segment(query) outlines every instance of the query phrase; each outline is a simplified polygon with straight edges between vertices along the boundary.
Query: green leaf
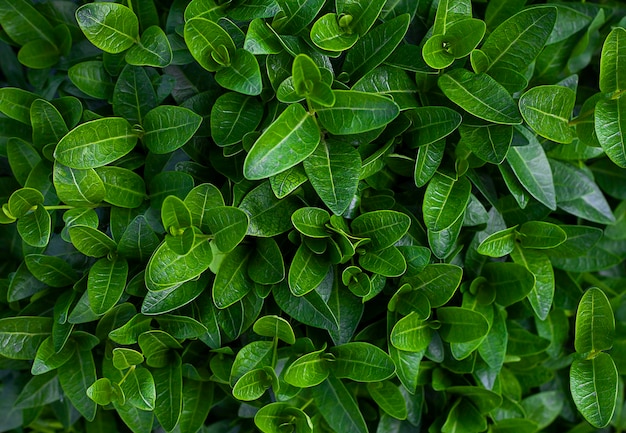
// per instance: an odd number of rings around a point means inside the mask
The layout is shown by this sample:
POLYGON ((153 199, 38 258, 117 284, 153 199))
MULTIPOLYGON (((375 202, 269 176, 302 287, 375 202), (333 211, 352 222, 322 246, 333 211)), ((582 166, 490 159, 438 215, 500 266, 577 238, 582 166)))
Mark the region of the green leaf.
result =
POLYGON ((328 13, 319 18, 311 27, 310 36, 312 42, 318 47, 328 51, 339 52, 347 50, 355 44, 359 38, 359 34, 350 32, 340 26, 340 18, 334 13, 328 13))
POLYGON ((159 245, 160 241, 153 229, 149 225, 146 219, 143 215, 137 215, 128 225, 118 244, 118 252, 126 258, 135 258, 145 262, 156 249, 159 245))
POLYGON ((58 376, 61 387, 65 395, 82 416, 88 421, 92 421, 95 417, 97 408, 97 404, 87 396, 87 390, 97 379, 94 359, 91 350, 79 350, 77 348, 68 362, 58 368, 58 376))
POLYGON ((203 17, 198 16, 188 20, 184 26, 184 37, 189 50, 198 63, 207 70, 212 72, 217 71, 224 66, 213 57, 222 50, 232 54, 236 49, 235 45, 229 34, 216 23, 203 17))
POLYGON ((33 144, 40 148, 50 143, 57 143, 68 132, 68 128, 61 114, 54 105, 42 99, 37 99, 31 105, 31 111, 30 115, 33 128, 33 144))
POLYGON ((183 385, 183 406, 179 423, 179 428, 183 431, 197 431, 203 426, 213 402, 213 384, 208 382, 204 382, 189 380, 184 380, 183 385))
POLYGON ((227 308, 243 298, 255 286, 246 271, 249 257, 251 253, 249 249, 243 246, 239 246, 226 255, 221 264, 214 281, 212 293, 215 305, 220 309, 227 308))
POLYGON ((557 247, 567 240, 568 237, 565 231, 560 227, 551 223, 540 221, 530 221, 521 225, 519 232, 521 246, 525 248, 542 249, 551 249, 557 247))
POLYGON ((38 376, 32 377, 24 386, 14 403, 15 409, 21 409, 36 408, 41 406, 45 406, 58 400, 62 397, 56 373, 47 373, 38 376))
POLYGON ((604 292, 596 287, 593 287, 585 292, 578 305, 576 316, 575 341, 575 350, 580 353, 593 352, 608 350, 613 346, 613 341, 615 333, 615 320, 611 306, 604 292))
POLYGON ((245 196, 239 207, 248 214, 249 218, 248 235, 263 237, 272 237, 290 230, 292 226, 290 217, 293 212, 300 207, 300 202, 291 195, 281 200, 277 199, 272 192, 269 182, 264 182, 245 196))
POLYGON ((146 114, 143 122, 144 132, 142 140, 151 152, 158 154, 170 153, 186 144, 196 132, 202 123, 202 117, 187 108, 182 107, 162 105, 151 110, 146 114))
POLYGON ((361 382, 377 382, 388 379, 394 375, 395 371, 395 366, 392 360, 387 353, 372 344, 364 342, 352 342, 332 347, 329 351, 336 357, 331 365, 331 369, 335 377, 340 378, 346 378, 361 382))
MULTIPOLYGON (((31 125, 30 113, 30 109, 33 102, 39 98, 37 95, 22 89, 10 87, 4 87, 0 89, 0 111, 8 117, 27 125, 31 125)), ((8 3, 3 2, 3 5, 8 3)))
POLYGON ((508 152, 513 136, 513 127, 507 125, 487 124, 472 125, 468 124, 462 124, 459 130, 462 138, 462 142, 478 157, 483 160, 495 164, 501 164, 508 152))
POLYGON ((126 65, 119 76, 115 85, 112 104, 114 115, 123 117, 133 124, 137 123, 141 124, 145 116, 149 111, 157 106, 157 96, 145 68, 130 65, 126 65))
POLYGON ((22 0, 18 0, 14 2, 4 1, 0 3, 0 21, 4 31, 9 37, 12 40, 19 45, 25 45, 32 41, 42 40, 54 45, 54 30, 46 18, 33 7, 29 2, 22 0))
POLYGON ((477 249, 477 253, 491 257, 502 257, 512 252, 515 247, 517 225, 507 229, 498 231, 485 238, 479 245, 477 249))
POLYGON ((407 418, 408 413, 404 397, 397 386, 390 381, 383 381, 381 382, 373 382, 367 384, 367 389, 370 395, 383 411, 397 419, 402 420, 407 418))
POLYGON ((151 257, 147 265, 145 277, 146 286, 149 290, 156 291, 170 289, 194 278, 198 276, 208 268, 213 257, 210 244, 206 239, 200 238, 196 238, 195 242, 191 250, 185 255, 180 255, 171 250, 164 241, 160 245, 151 257))
POLYGON ((88 291, 90 306, 93 312, 99 315, 107 312, 115 306, 120 299, 126 286, 126 281, 128 273, 128 262, 123 258, 111 260, 107 258, 101 258, 90 268, 88 276, 88 291))
POLYGON ((30 371, 34 375, 39 375, 56 369, 67 362, 72 357, 75 350, 75 346, 73 343, 69 342, 62 347, 60 351, 55 350, 54 344, 52 336, 48 336, 39 346, 30 371))
POLYGON ((595 111, 595 131, 598 141, 608 157, 619 167, 626 167, 626 144, 622 135, 625 131, 624 114, 626 111, 626 98, 622 97, 618 99, 609 99, 601 100, 596 104, 595 111))
POLYGON ((393 245, 402 238, 408 230, 411 223, 410 219, 407 215, 400 212, 388 210, 381 210, 372 212, 364 213, 352 221, 351 226, 352 232, 355 237, 368 238, 372 241, 365 248, 375 251, 380 251, 393 245))
POLYGON ((165 198, 161 207, 161 220, 166 231, 177 236, 181 234, 179 231, 191 226, 192 220, 191 214, 189 210, 181 199, 173 195, 170 195, 165 198))
POLYGON ((275 379, 275 375, 269 375, 266 369, 260 368, 249 371, 242 376, 235 384, 232 391, 234 397, 239 400, 246 401, 252 401, 261 397, 272 384, 272 380, 275 379))
POLYGON ((436 308, 446 304, 451 299, 461 282, 463 274, 463 269, 455 265, 441 263, 439 264, 430 264, 425 267, 423 271, 414 276, 406 276, 401 280, 402 284, 406 283, 410 284, 412 288, 423 292, 429 300, 432 307, 436 308))
POLYGON ((469 55, 472 50, 479 44, 483 37, 486 29, 484 21, 467 17, 469 18, 457 20, 447 26, 445 32, 433 34, 425 43, 422 50, 424 61, 431 67, 435 69, 443 69, 451 65, 455 59, 459 59, 469 55))
MULTIPOLYGON (((114 88, 114 83, 111 77, 107 72, 102 61, 87 61, 76 64, 68 70, 68 76, 73 84, 80 90, 86 94, 95 98, 100 99, 110 100, 113 94, 114 88)), ((66 131, 67 134, 67 128, 64 124, 66 131)))
POLYGON ((351 31, 356 33, 360 36, 364 36, 375 22, 381 11, 385 3, 383 0, 377 0, 369 2, 349 1, 338 1, 336 4, 338 14, 350 16, 351 18, 348 22, 347 26, 351 31))
POLYGON ((281 34, 296 34, 310 23, 315 17, 324 5, 323 0, 299 0, 295 1, 285 0, 277 0, 281 10, 274 18, 272 26, 275 30, 281 34))
POLYGON ((485 70, 481 69, 478 73, 501 68, 508 69, 514 71, 524 71, 538 55, 546 43, 551 33, 557 18, 557 8, 546 6, 525 9, 509 18, 494 29, 481 47, 481 52, 486 56, 488 63, 485 70))
POLYGON ((76 273, 66 261, 59 257, 51 256, 40 254, 30 254, 25 257, 25 262, 30 272, 39 280, 52 287, 65 287, 73 284, 78 280, 76 273))
POLYGON ((422 187, 431 180, 443 159, 445 147, 445 140, 441 140, 430 144, 426 144, 419 147, 417 152, 416 161, 414 172, 414 181, 417 187, 422 187))
POLYGON ((444 175, 438 174, 431 179, 425 193, 423 207, 424 221, 428 230, 439 231, 447 228, 454 224, 457 220, 462 219, 471 193, 471 185, 467 178, 463 177, 457 180, 451 178, 444 175))
POLYGON ((20 218, 35 210, 39 204, 43 204, 44 198, 40 192, 32 188, 21 188, 11 194, 8 201, 8 210, 14 218, 20 218))
POLYGON ((624 63, 623 47, 626 42, 626 30, 616 26, 608 35, 605 40, 603 45, 600 64, 599 85, 601 92, 606 93, 616 93, 626 89, 626 76, 622 74, 624 63))
POLYGON ((167 431, 172 431, 178 422, 182 411, 182 374, 181 361, 180 357, 176 355, 172 364, 152 370, 156 391, 156 400, 154 408, 154 413, 163 428, 167 431))
POLYGON ((138 366, 129 370, 128 375, 121 385, 122 390, 126 398, 127 403, 141 410, 154 410, 156 401, 156 389, 153 376, 148 369, 138 366))
POLYGON ((124 348, 114 348, 112 352, 113 356, 112 360, 114 367, 120 370, 124 370, 133 366, 143 363, 144 359, 142 354, 132 349, 124 348))
POLYGON ((364 254, 359 256, 359 265, 365 270, 388 277, 397 277, 402 275, 407 269, 407 264, 404 257, 398 248, 392 246, 385 249, 377 251, 368 251, 364 254))
POLYGON ((297 210, 291 215, 291 219, 294 226, 299 232, 308 237, 321 239, 330 237, 330 233, 326 230, 326 224, 330 222, 330 216, 327 211, 319 208, 311 207, 305 207, 297 210))
POLYGON ((139 66, 149 66, 163 68, 169 65, 172 61, 173 55, 170 43, 164 31, 156 25, 147 28, 142 34, 139 41, 129 49, 124 58, 128 64, 139 66))
POLYGON ((231 56, 230 63, 224 68, 218 70, 215 75, 215 79, 222 87, 247 95, 255 96, 260 94, 262 90, 262 82, 259 64, 255 56, 247 50, 241 49, 237 49, 231 56))
POLYGON ((442 307, 437 309, 437 318, 441 325, 438 331, 443 340, 452 343, 460 343, 472 341, 486 336, 489 330, 489 324, 483 315, 475 311, 466 308, 456 307, 442 307))
POLYGON ((131 47, 139 38, 139 29, 138 20, 135 14, 127 7, 120 4, 100 2, 84 5, 76 10, 76 19, 81 29, 89 41, 97 47, 106 52, 113 53, 120 53, 131 47))
POLYGON ((269 126, 257 140, 246 157, 243 170, 246 178, 253 180, 267 178, 291 168, 305 159, 314 152, 320 140, 320 132, 314 119, 300 104, 292 104, 269 126))
POLYGON ((286 428, 294 428, 296 431, 304 433, 313 433, 313 425, 311 420, 305 412, 286 403, 279 402, 275 402, 263 406, 255 415, 254 420, 257 427, 264 433, 277 433, 286 428))
POLYGON ((576 95, 574 91, 568 88, 560 86, 538 86, 532 88, 522 95, 519 101, 519 105, 521 113, 528 125, 538 134, 550 140, 560 143, 568 144, 572 142, 575 136, 574 130, 570 127, 569 123, 575 103, 576 95))
POLYGON ((488 75, 484 74, 474 74, 464 69, 455 69, 439 77, 438 84, 443 93, 453 102, 474 116, 498 124, 522 124, 522 119, 515 102, 505 88, 488 75))
POLYGON ((347 143, 323 140, 314 151, 304 162, 304 168, 311 183, 322 200, 335 215, 341 215, 350 204, 357 190, 359 175, 361 168, 359 152, 347 143))
POLYGON ((205 335, 207 332, 207 328, 199 322, 191 317, 168 314, 166 315, 158 315, 156 318, 161 330, 168 333, 171 336, 177 339, 182 340, 196 338, 205 335))
POLYGON ((146 198, 146 190, 145 183, 142 177, 130 170, 120 167, 106 166, 95 169, 96 173, 101 179, 106 190, 104 200, 113 205, 119 207, 132 209, 141 206, 146 198))
POLYGON ((110 404, 114 397, 114 391, 113 386, 111 382, 108 378, 101 378, 95 382, 87 389, 86 393, 89 398, 98 404, 104 406, 110 404))
POLYGON ((84 225, 73 225, 68 230, 72 243, 75 248, 87 256, 98 258, 103 257, 115 251, 117 247, 116 243, 109 237, 97 229, 84 225))
POLYGON ((572 397, 578 409, 589 423, 598 428, 604 428, 611 420, 615 411, 618 391, 618 373, 614 362, 610 355, 603 353, 599 353, 593 358, 589 359, 575 360, 572 364, 570 371, 570 386, 572 397))
POLYGON ((115 161, 130 152, 134 147, 137 141, 137 136, 129 122, 124 119, 111 117, 95 120, 81 124, 63 137, 55 149, 54 156, 59 162, 71 168, 80 169, 86 169, 100 167, 115 161))
POLYGON ((433 335, 433 331, 429 323, 427 322, 415 312, 411 312, 410 314, 400 319, 393 327, 390 337, 390 342, 396 349, 411 352, 420 352, 426 349, 430 343, 433 335))
POLYGON ((288 321, 276 315, 267 315, 258 319, 253 326, 253 331, 260 336, 271 337, 275 337, 283 341, 288 344, 295 344, 296 341, 294 333, 292 328, 288 321))
POLYGON ((514 263, 494 262, 492 263, 487 263, 483 268, 482 276, 486 278, 489 285, 496 291, 496 302, 503 306, 508 306, 525 298, 531 291, 535 284, 535 278, 531 272, 521 265, 514 263))
POLYGON ((57 162, 55 162, 53 170, 53 183, 60 200, 70 205, 87 205, 100 203, 106 197, 106 190, 103 182, 94 169, 78 170, 80 169, 73 169, 57 162))
POLYGON ((541 252, 518 247, 510 254, 515 263, 521 264, 532 273, 535 278, 535 283, 532 290, 528 295, 528 299, 535 313, 539 319, 545 320, 552 306, 555 288, 555 280, 553 268, 547 255, 541 252))
POLYGON ((166 313, 181 307, 189 303, 199 296, 203 291, 205 287, 203 285, 207 281, 201 278, 197 280, 192 280, 182 284, 181 286, 157 292, 148 292, 143 300, 141 308, 141 312, 146 315, 156 315, 166 313))
POLYGON ((218 249, 224 253, 232 251, 244 238, 248 230, 249 221, 248 216, 243 210, 230 206, 222 206, 211 208, 205 215, 205 221, 213 237, 213 242, 218 249))
POLYGON ((419 107, 412 110, 409 113, 412 120, 410 147, 420 147, 433 144, 446 137, 456 130, 461 123, 462 119, 461 115, 448 107, 430 106, 428 107, 419 107))
POLYGON ((285 276, 285 268, 282 253, 275 240, 268 238, 258 238, 256 241, 256 250, 249 259, 248 274, 255 283, 267 285, 268 284, 276 284, 282 281, 285 276))
POLYGON ((362 415, 354 398, 341 381, 330 374, 328 378, 312 390, 312 395, 321 414, 331 428, 336 431, 348 431, 356 433, 366 433, 368 430, 362 415))
POLYGON ((513 171, 520 182, 529 193, 541 203, 553 210, 556 209, 556 194, 554 188, 554 183, 551 169, 543 149, 536 139, 532 139, 528 144, 520 146, 511 146, 506 158, 513 171))
POLYGON ((328 271, 331 263, 323 257, 315 254, 302 243, 296 252, 290 266, 288 277, 289 287, 294 296, 301 296, 307 294, 321 284, 328 271))
POLYGON ((51 334, 52 328, 52 319, 45 317, 39 317, 22 316, 18 317, 8 317, 0 319, 0 355, 12 359, 23 359, 30 360, 35 358, 39 345, 51 334))
POLYGON ((284 380, 291 385, 301 388, 306 388, 315 386, 320 384, 329 376, 331 367, 328 358, 324 356, 325 347, 320 350, 306 354, 300 357, 288 366, 284 376, 284 380))
POLYGON ((240 142, 246 134, 254 131, 262 120, 263 114, 263 106, 259 100, 253 97, 233 92, 228 92, 218 97, 211 110, 211 135, 216 144, 220 146, 229 146, 240 142))
POLYGON ((411 18, 409 14, 403 14, 374 27, 368 33, 361 37, 347 53, 343 67, 343 71, 348 74, 351 81, 356 81, 364 75, 382 63, 394 50, 400 43, 407 32, 411 18))
POLYGON ((282 46, 277 35, 265 21, 259 18, 256 18, 250 22, 244 43, 243 48, 255 55, 276 54, 280 53, 282 50, 282 46))
POLYGON ((208 183, 204 183, 193 188, 186 196, 184 200, 184 204, 191 213, 192 221, 193 225, 200 228, 204 232, 210 230, 206 221, 206 214, 214 207, 224 206, 225 203, 221 193, 214 185, 208 183))

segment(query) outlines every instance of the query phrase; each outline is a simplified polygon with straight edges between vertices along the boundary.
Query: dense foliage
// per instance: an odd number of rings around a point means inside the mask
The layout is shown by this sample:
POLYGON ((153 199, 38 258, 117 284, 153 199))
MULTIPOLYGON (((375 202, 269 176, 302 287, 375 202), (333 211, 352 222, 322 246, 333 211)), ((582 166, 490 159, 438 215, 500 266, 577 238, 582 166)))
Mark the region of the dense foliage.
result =
POLYGON ((621 431, 626 429, 624 378, 626 371, 626 268, 626 6, 621 2, 551 2, 516 0, 129 0, 118 2, 0 0, 0 431, 147 432, 380 432, 504 433, 621 431))

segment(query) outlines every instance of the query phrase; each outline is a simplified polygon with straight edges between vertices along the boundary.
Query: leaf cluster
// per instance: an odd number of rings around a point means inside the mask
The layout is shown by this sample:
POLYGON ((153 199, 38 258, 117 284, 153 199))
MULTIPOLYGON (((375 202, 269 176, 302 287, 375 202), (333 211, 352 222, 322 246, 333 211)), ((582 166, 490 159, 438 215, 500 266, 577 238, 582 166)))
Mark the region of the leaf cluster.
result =
POLYGON ((575 433, 626 429, 624 378, 626 371, 626 269, 626 10, 620 1, 428 0, 187 0, 58 1, 0 0, 0 403, 2 432, 300 432, 575 433))

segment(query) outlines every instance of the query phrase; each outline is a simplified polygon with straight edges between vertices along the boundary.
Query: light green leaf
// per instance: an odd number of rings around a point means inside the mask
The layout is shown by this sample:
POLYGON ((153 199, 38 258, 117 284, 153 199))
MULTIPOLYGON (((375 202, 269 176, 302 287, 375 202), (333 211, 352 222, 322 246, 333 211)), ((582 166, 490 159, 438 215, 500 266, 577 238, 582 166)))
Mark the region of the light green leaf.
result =
POLYGON ((305 159, 304 164, 305 171, 312 185, 321 199, 335 215, 341 215, 351 203, 356 193, 361 166, 359 152, 352 146, 344 142, 323 140, 312 154, 305 159))
POLYGON ((426 144, 419 147, 417 152, 415 168, 414 169, 414 181, 417 187, 422 187, 431 180, 442 161, 444 154, 446 141, 442 139, 431 144, 426 144))
POLYGON ((110 117, 84 123, 72 130, 62 138, 55 150, 54 155, 58 162, 75 169, 86 169, 104 166, 118 159, 127 154, 134 148, 138 137, 131 125, 126 119, 110 117))
POLYGON ((135 350, 126 348, 114 348, 112 352, 113 356, 112 360, 114 367, 120 370, 124 370, 133 366, 143 363, 144 359, 143 355, 135 350))
POLYGON ((626 29, 619 27, 614 27, 606 38, 603 45, 600 65, 599 88, 604 93, 614 93, 626 90, 626 75, 624 75, 624 62, 626 61, 624 53, 624 46, 626 43, 626 29))
POLYGON ((411 221, 407 214, 390 210, 381 210, 364 213, 352 221, 351 226, 352 232, 354 236, 362 238, 368 238, 372 241, 365 248, 374 251, 379 251, 391 246, 401 239, 410 227, 411 221))
POLYGON ((359 256, 359 265, 365 270, 387 277, 397 277, 402 275, 407 269, 407 264, 404 257, 398 248, 393 246, 377 251, 368 251, 364 254, 359 256))
POLYGON ((595 131, 598 141, 608 157, 617 165, 622 168, 626 167, 626 143, 623 134, 626 133, 626 123, 625 119, 626 107, 626 97, 621 97, 617 99, 607 99, 601 100, 596 104, 595 111, 595 131))
POLYGON ((294 333, 292 328, 288 321, 276 315, 267 315, 258 319, 253 326, 253 331, 260 336, 279 338, 288 344, 295 344, 296 341, 294 333))
POLYGON ((25 262, 30 272, 39 280, 52 287, 65 287, 73 284, 78 280, 76 273, 66 261, 59 257, 40 254, 30 254, 25 257, 25 262))
POLYGON ((402 318, 393 326, 390 337, 390 342, 396 349, 411 352, 420 352, 426 349, 430 343, 433 335, 433 331, 429 323, 414 312, 402 318))
POLYGON ((305 207, 297 210, 291 215, 291 219, 294 226, 298 231, 306 236, 319 239, 330 237, 330 233, 326 228, 326 224, 330 222, 330 216, 327 211, 319 208, 311 207, 305 207))
POLYGON ((330 366, 334 376, 338 378, 346 378, 357 381, 364 382, 378 382, 389 378, 395 374, 395 366, 392 360, 387 353, 372 344, 364 342, 351 342, 332 347, 329 351, 335 356, 334 361, 330 366))
POLYGON ((510 253, 515 247, 517 225, 513 227, 498 231, 485 238, 479 245, 477 249, 478 253, 484 255, 491 257, 502 257, 510 253))
POLYGON ((321 284, 325 277, 330 266, 330 262, 325 258, 314 253, 302 243, 295 254, 289 269, 288 279, 289 287, 294 296, 303 296, 311 291, 321 284))
POLYGON ((438 331, 444 341, 452 343, 462 343, 478 339, 487 335, 489 328, 489 324, 483 315, 475 311, 466 308, 456 307, 442 307, 437 309, 437 318, 441 325, 438 331))
POLYGON ((146 190, 145 183, 142 177, 130 170, 121 167, 109 166, 95 168, 97 175, 101 178, 106 190, 104 201, 118 207, 127 208, 136 208, 140 206, 146 198, 146 190))
POLYGON ((522 124, 522 119, 515 102, 505 88, 488 75, 484 74, 474 74, 464 69, 460 68, 451 71, 439 77, 438 82, 440 88, 450 100, 471 114, 482 119, 499 124, 522 124))
POLYGON ((87 205, 100 203, 106 197, 106 190, 103 182, 94 169, 79 170, 68 167, 60 163, 55 162, 53 170, 53 183, 60 200, 70 205, 87 205))
POLYGON ((120 4, 105 2, 95 2, 97 3, 87 4, 82 6, 76 10, 76 19, 81 29, 89 41, 97 47, 106 52, 113 53, 119 53, 124 51, 129 48, 139 40, 139 24, 136 16, 131 9, 120 4))
POLYGON ((431 179, 425 193, 423 205, 423 212, 425 225, 429 231, 439 231, 448 228, 463 216, 471 194, 471 185, 468 179, 463 177, 456 180, 441 174, 437 174, 431 179))
MULTIPOLYGON (((8 117, 27 125, 31 125, 30 114, 31 104, 40 97, 35 94, 19 88, 7 87, 0 88, 0 111, 8 117)), ((8 4, 8 2, 3 2, 2 5, 8 4)))
POLYGON ((230 35, 220 26, 217 23, 203 17, 195 17, 186 21, 184 28, 184 35, 185 41, 191 53, 201 66, 211 72, 218 71, 224 66, 223 63, 228 60, 223 58, 224 53, 231 54, 235 52, 236 47, 230 35))
POLYGON ((443 69, 451 65, 454 60, 462 58, 468 55, 480 42, 484 35, 486 27, 484 21, 477 19, 466 17, 466 18, 455 21, 446 27, 445 33, 436 33, 427 40, 422 49, 423 57, 426 63, 431 67, 435 69, 443 69))
POLYGON ((269 126, 257 140, 246 157, 243 168, 246 178, 253 180, 266 178, 287 170, 304 160, 314 151, 320 140, 320 132, 313 117, 299 104, 292 104, 269 126))
POLYGON ((609 350, 613 345, 613 341, 615 333, 615 320, 611 306, 606 296, 603 291, 594 287, 585 292, 578 305, 576 317, 575 342, 574 341, 576 351, 582 353, 609 350))
POLYGON ((338 52, 347 50, 355 44, 359 38, 359 34, 350 32, 346 29, 340 26, 340 18, 334 13, 328 13, 319 18, 311 27, 310 36, 312 42, 318 47, 324 50, 338 52))
POLYGON ((555 285, 555 280, 553 268, 547 255, 540 251, 536 251, 518 247, 510 254, 513 261, 524 266, 532 273, 535 278, 535 283, 531 291, 528 295, 528 299, 535 313, 539 319, 545 320, 551 308, 554 295, 555 285))
POLYGON ((114 89, 114 81, 107 72, 102 61, 97 61, 93 60, 79 63, 71 67, 68 71, 68 76, 70 80, 79 90, 92 97, 99 99, 110 100, 112 97, 114 89))
POLYGON ((251 252, 247 247, 239 246, 224 257, 214 281, 212 293, 215 305, 220 309, 227 308, 243 298, 255 286, 246 271, 249 257, 251 252))
POLYGON ((371 131, 386 125, 399 115, 399 107, 389 97, 368 93, 344 90, 334 90, 336 101, 332 107, 316 107, 315 111, 322 126, 332 134, 337 135, 348 135, 371 131))
POLYGON ((611 420, 615 411, 618 391, 618 373, 614 362, 610 355, 603 353, 599 353, 594 358, 577 360, 573 361, 570 371, 570 386, 572 397, 578 409, 589 423, 598 428, 604 428, 611 420))
POLYGON ((128 264, 126 260, 122 258, 111 260, 107 258, 101 258, 89 269, 87 290, 89 297, 90 308, 98 315, 106 313, 115 306, 120 299, 126 286, 126 281, 128 273, 128 264))
POLYGON ((139 66, 149 66, 163 68, 169 65, 172 61, 173 55, 170 43, 164 31, 158 25, 154 25, 147 28, 142 34, 139 41, 129 49, 124 58, 128 64, 139 66))
POLYGON ((117 246, 115 242, 108 236, 97 229, 89 226, 76 224, 70 227, 68 230, 72 243, 76 249, 87 256, 98 258, 103 257, 115 251, 117 246))
POLYGON ((538 134, 550 140, 560 143, 568 144, 572 142, 575 136, 574 130, 570 127, 569 123, 575 103, 576 95, 574 91, 565 87, 555 85, 553 86, 540 86, 534 87, 522 95, 519 101, 519 105, 521 113, 528 125, 538 134))
POLYGON ((463 269, 458 266, 444 263, 430 264, 425 267, 423 271, 414 276, 407 276, 401 279, 402 284, 406 283, 410 284, 413 289, 422 291, 429 300, 432 307, 436 308, 446 304, 451 299, 461 282, 463 274, 463 269))
POLYGON ((462 138, 462 142, 478 157, 483 160, 495 164, 501 164, 508 152, 513 136, 513 127, 508 125, 500 125, 487 123, 476 125, 464 124, 460 126, 459 131, 462 138))
POLYGON ((262 90, 262 82, 259 64, 255 56, 251 53, 243 49, 238 49, 231 55, 230 62, 223 68, 218 70, 215 75, 215 79, 222 87, 247 95, 255 96, 260 94, 262 90))
POLYGON ((145 116, 143 123, 144 133, 142 140, 151 152, 158 154, 170 153, 186 144, 196 132, 202 123, 202 117, 187 108, 176 106, 161 105, 149 111, 145 116))

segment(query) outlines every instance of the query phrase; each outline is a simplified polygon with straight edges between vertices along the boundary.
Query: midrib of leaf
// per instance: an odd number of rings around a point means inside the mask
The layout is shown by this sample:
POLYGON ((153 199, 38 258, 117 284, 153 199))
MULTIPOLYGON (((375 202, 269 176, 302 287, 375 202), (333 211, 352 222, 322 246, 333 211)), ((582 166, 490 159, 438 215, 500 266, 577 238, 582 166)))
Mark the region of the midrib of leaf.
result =
POLYGON ((91 14, 88 14, 87 17, 88 19, 104 28, 111 30, 114 33, 118 34, 131 41, 134 43, 138 43, 140 41, 138 41, 127 34, 121 32, 115 28, 112 27, 104 23, 93 18, 91 14))
POLYGON ((86 196, 81 187, 81 184, 77 181, 74 170, 70 168, 70 173, 75 186, 76 186, 76 189, 84 201, 88 202, 89 203, 94 203, 86 196))
POLYGON ((531 110, 542 114, 548 117, 554 118, 560 121, 565 123, 569 122, 569 120, 565 118, 549 112, 543 111, 531 105, 527 105, 529 106, 525 107, 531 110))
MULTIPOLYGON (((290 129, 289 133, 286 135, 267 152, 260 160, 256 162, 256 166, 257 165, 263 166, 267 159, 274 159, 273 154, 286 142, 290 139, 292 135, 297 134, 298 129, 303 125, 309 115, 305 112, 303 117, 292 127, 287 124, 290 129)), ((267 209, 256 215, 261 215, 271 209, 267 209)), ((262 135, 259 140, 264 137, 262 135)))
MULTIPOLYGON (((357 71, 371 59, 375 57, 385 46, 388 42, 394 38, 395 35, 401 31, 406 30, 404 27, 398 27, 390 33, 388 37, 381 41, 380 45, 378 45, 368 58, 364 56, 361 59, 361 63, 355 63, 352 68, 352 73, 357 71)), ((376 29, 372 30, 373 33, 376 29)))
POLYGON ((110 267, 106 277, 107 278, 104 292, 99 296, 95 296, 98 301, 99 299, 98 310, 101 311, 109 294, 110 294, 111 284, 114 272, 116 271, 115 266, 115 262, 111 267, 110 267))

